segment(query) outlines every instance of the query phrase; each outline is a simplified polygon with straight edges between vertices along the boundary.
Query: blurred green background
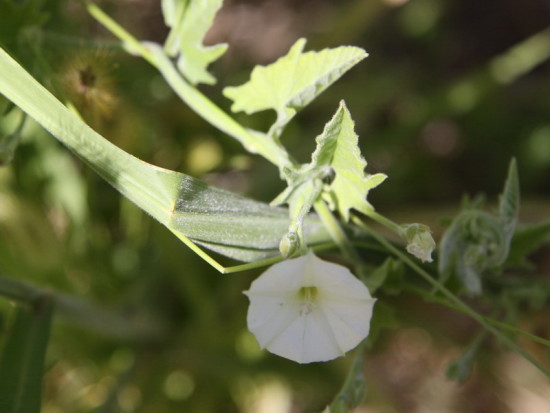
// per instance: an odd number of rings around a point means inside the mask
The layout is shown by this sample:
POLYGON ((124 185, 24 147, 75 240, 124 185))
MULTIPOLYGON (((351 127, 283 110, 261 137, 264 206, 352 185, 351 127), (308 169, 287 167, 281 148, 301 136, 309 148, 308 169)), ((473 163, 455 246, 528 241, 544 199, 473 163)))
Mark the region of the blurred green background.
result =
MULTIPOLYGON (((442 221, 457 212, 463 194, 487 193, 492 202, 501 189, 510 157, 517 157, 522 191, 521 222, 537 222, 550 216, 550 3, 545 0, 461 0, 226 0, 205 42, 229 42, 229 52, 211 67, 219 84, 200 88, 215 102, 229 111, 230 102, 221 95, 222 87, 244 83, 253 65, 274 62, 299 36, 308 38, 308 50, 349 44, 363 47, 371 54, 295 118, 282 139, 300 161, 308 161, 314 141, 343 98, 352 112, 369 172, 385 172, 390 178, 368 196, 379 212, 400 221, 427 222, 439 236, 442 221)), ((242 293, 260 271, 222 276, 202 261, 171 234, 124 199, 42 129, 27 120, 13 162, 0 168, 0 275, 71 294, 113 311, 102 315, 99 326, 62 316, 55 323, 47 356, 43 412, 200 412, 293 412, 322 410, 343 382, 350 357, 325 364, 301 366, 261 351, 246 328, 247 299, 242 293)), ((0 43, 56 95, 74 103, 85 118, 104 137, 147 162, 193 175, 215 185, 267 202, 283 189, 277 170, 262 159, 252 156, 185 107, 148 63, 123 53, 78 2, 61 0, 23 1, 0 0, 0 43)), ((541 412, 550 410, 550 384, 519 358, 486 347, 474 377, 463 386, 444 379, 445 366, 476 331, 474 322, 408 295, 379 301, 385 324, 391 318, 394 328, 380 332, 371 343, 366 362, 368 402, 356 412, 541 412)), ((140 39, 162 42, 167 34, 157 0, 98 1, 99 6, 140 39)), ((519 321, 523 329, 548 337, 548 313, 538 311, 519 321)), ((252 116, 236 115, 245 125, 266 130, 275 116, 268 112, 252 116)), ((0 345, 10 328, 12 304, 0 298, 0 345)), ((0 120, 0 135, 9 135, 19 124, 21 115, 14 109, 0 120)), ((541 278, 550 276, 549 247, 534 256, 541 278)), ((534 346, 526 348, 544 361, 544 348, 534 346)))

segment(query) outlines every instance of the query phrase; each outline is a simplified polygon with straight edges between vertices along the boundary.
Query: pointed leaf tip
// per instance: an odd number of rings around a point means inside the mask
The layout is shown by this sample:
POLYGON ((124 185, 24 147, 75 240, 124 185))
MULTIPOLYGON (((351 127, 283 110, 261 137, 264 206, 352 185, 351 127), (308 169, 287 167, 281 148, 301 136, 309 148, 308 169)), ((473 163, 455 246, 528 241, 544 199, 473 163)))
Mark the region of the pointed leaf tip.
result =
POLYGON ((506 181, 500 198, 499 209, 500 215, 506 225, 515 226, 519 209, 520 198, 519 179, 517 170, 517 166, 515 158, 512 158, 509 165, 506 181))
POLYGON ((322 134, 317 137, 317 147, 312 157, 312 163, 319 165, 328 164, 335 171, 335 176, 325 196, 332 210, 337 210, 347 222, 350 216, 351 208, 368 215, 373 209, 372 205, 366 200, 369 191, 383 182, 388 177, 380 173, 372 175, 364 172, 367 164, 360 151, 357 136, 354 130, 354 123, 345 102, 341 101, 338 110, 331 120, 326 125, 322 134))

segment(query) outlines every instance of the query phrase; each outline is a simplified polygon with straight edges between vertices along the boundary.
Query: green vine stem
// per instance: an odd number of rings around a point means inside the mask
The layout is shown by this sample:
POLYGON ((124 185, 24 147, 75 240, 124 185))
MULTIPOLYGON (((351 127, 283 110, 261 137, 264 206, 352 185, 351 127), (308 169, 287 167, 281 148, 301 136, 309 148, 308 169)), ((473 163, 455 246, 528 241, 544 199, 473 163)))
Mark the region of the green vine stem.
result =
POLYGON ((378 223, 391 230, 395 232, 401 237, 403 236, 403 230, 402 232, 401 226, 389 219, 378 213, 374 210, 372 210, 372 211, 368 213, 368 217, 369 217, 378 223))
POLYGON ((258 153, 281 169, 295 165, 284 147, 274 140, 263 134, 249 130, 244 127, 216 105, 197 89, 184 80, 160 45, 150 42, 140 42, 94 4, 86 2, 86 7, 88 11, 96 20, 107 28, 114 35, 121 40, 129 52, 141 56, 157 69, 182 100, 199 115, 215 127, 238 140, 249 152, 258 153))
POLYGON ((340 249, 346 259, 348 259, 356 265, 360 265, 361 260, 355 249, 331 211, 323 200, 319 198, 314 203, 314 208, 331 237, 340 249))
MULTIPOLYGON (((507 323, 488 317, 482 317, 486 322, 514 334, 521 335, 537 343, 550 347, 550 341, 517 328, 507 323)), ((463 309, 453 304, 442 298, 436 296, 418 287, 410 285, 404 288, 409 291, 420 296, 427 301, 439 304, 459 312, 464 313, 463 309)))
POLYGON ((513 340, 493 326, 491 323, 487 322, 485 318, 474 310, 434 278, 405 254, 380 235, 374 231, 359 218, 354 217, 353 222, 378 241, 390 252, 401 260, 426 281, 439 291, 456 307, 476 321, 497 338, 511 349, 519 354, 548 377, 550 377, 550 372, 541 365, 531 356, 518 346, 513 340))

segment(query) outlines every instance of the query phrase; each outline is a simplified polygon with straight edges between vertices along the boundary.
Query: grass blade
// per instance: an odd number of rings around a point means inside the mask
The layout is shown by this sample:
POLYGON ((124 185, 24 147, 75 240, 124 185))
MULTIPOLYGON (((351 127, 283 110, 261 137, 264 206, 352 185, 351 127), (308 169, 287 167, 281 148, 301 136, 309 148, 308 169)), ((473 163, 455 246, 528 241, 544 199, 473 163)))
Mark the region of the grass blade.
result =
POLYGON ((48 296, 42 296, 33 306, 20 305, 16 307, 16 314, 10 337, 8 338, 0 365, 0 411, 14 413, 40 413, 42 378, 46 351, 48 344, 50 327, 53 310, 53 300, 48 296))

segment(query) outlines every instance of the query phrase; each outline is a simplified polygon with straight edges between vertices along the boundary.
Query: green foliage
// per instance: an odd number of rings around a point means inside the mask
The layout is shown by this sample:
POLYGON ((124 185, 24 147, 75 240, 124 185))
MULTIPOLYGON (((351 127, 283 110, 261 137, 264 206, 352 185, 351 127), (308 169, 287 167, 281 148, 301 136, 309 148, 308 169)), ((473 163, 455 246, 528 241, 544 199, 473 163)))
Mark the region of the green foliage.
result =
POLYGON ((354 124, 350 114, 344 103, 341 102, 340 107, 332 119, 327 125, 322 135, 317 138, 317 147, 312 157, 312 164, 318 167, 331 169, 335 176, 328 185, 325 197, 333 209, 338 211, 345 221, 349 221, 351 208, 368 215, 374 209, 366 199, 368 192, 386 179, 386 175, 380 173, 372 175, 365 172, 367 164, 360 152, 358 144, 358 138, 353 129, 354 124))
POLYGON ((550 219, 542 222, 518 228, 512 239, 509 253, 506 264, 510 266, 525 267, 530 267, 527 259, 530 254, 537 250, 542 246, 550 243, 550 219))
POLYGON ((464 383, 472 374, 476 357, 485 336, 484 331, 470 342, 463 354, 448 365, 446 372, 447 377, 460 383, 464 383))
POLYGON ((2 16, 2 23, 0 26, 0 44, 5 45, 12 44, 18 37, 22 28, 26 29, 43 25, 48 18, 48 14, 42 10, 43 6, 44 0, 29 0, 25 1, 7 0, 0 0, 0 16, 2 16))
POLYGON ((269 135, 277 137, 281 134, 282 130, 298 111, 307 105, 357 63, 364 59, 367 55, 362 49, 355 47, 340 47, 333 49, 325 49, 319 52, 303 52, 306 43, 306 39, 299 39, 292 47, 286 56, 282 57, 274 63, 267 66, 258 66, 254 68, 248 82, 238 87, 226 87, 223 94, 234 101, 231 108, 233 112, 244 111, 249 114, 268 109, 274 109, 277 114, 277 120, 271 128, 269 135))
POLYGON ((474 295, 479 295, 482 291, 482 276, 485 270, 497 270, 505 261, 508 256, 511 241, 515 228, 519 206, 519 186, 515 161, 511 160, 508 175, 500 201, 499 216, 494 216, 477 208, 468 208, 459 214, 445 233, 440 244, 439 271, 444 281, 453 276, 458 277, 467 292, 474 295))
MULTIPOLYGON (((550 295, 547 282, 530 260, 533 253, 549 244, 549 222, 518 227, 519 181, 515 164, 512 160, 496 214, 491 214, 472 204, 463 210, 445 232, 434 265, 428 265, 435 242, 427 224, 397 224, 377 212, 385 205, 414 200, 424 203, 415 210, 399 205, 394 216, 425 213, 433 229, 441 210, 430 202, 454 199, 467 184, 491 189, 498 161, 515 153, 522 167, 522 188, 533 186, 545 156, 539 156, 539 170, 526 157, 546 135, 546 94, 532 90, 521 111, 500 94, 511 92, 504 87, 547 58, 548 32, 541 32, 487 62, 487 68, 449 81, 449 72, 438 68, 445 37, 434 36, 444 4, 425 14, 426 2, 410 2, 391 10, 397 20, 388 26, 382 3, 342 2, 334 7, 349 17, 332 28, 330 41, 362 44, 352 33, 363 30, 366 10, 380 25, 381 38, 368 36, 369 47, 377 49, 376 60, 369 61, 369 74, 350 73, 334 96, 331 88, 318 102, 320 113, 343 95, 361 121, 355 124, 343 101, 316 141, 310 163, 297 163, 320 124, 319 116, 295 115, 367 55, 361 48, 348 46, 304 52, 305 39, 297 40, 286 56, 267 66, 255 66, 244 85, 222 89, 233 102, 232 111, 250 114, 272 108, 278 116, 273 124, 260 116, 249 119, 251 130, 215 104, 215 87, 203 93, 195 85, 216 83, 206 68, 225 53, 227 45, 204 46, 203 40, 221 6, 222 0, 164 0, 161 5, 168 36, 162 44, 140 41, 90 2, 86 10, 118 38, 126 50, 147 60, 161 75, 155 78, 136 61, 110 56, 119 69, 121 106, 93 132, 70 102, 66 106, 26 72, 35 66, 58 68, 50 55, 70 55, 74 43, 87 47, 87 41, 60 34, 80 30, 82 37, 90 38, 89 23, 76 14, 52 13, 52 25, 46 25, 46 10, 63 9, 64 2, 0 0, 0 41, 14 57, 0 51, 0 92, 19 107, 0 119, 0 150, 8 161, 19 144, 17 161, 0 171, 0 269, 11 277, 0 277, 0 296, 16 302, 17 319, 7 332, 0 371, 0 401, 9 401, 0 410, 13 411, 20 400, 36 412, 51 316, 40 317, 26 304, 52 289, 58 317, 82 328, 77 340, 64 340, 77 334, 60 326, 50 343, 52 405, 68 411, 232 411, 260 393, 260 378, 270 376, 304 395, 292 398, 332 413, 348 413, 362 403, 368 382, 369 403, 385 393, 384 380, 393 383, 405 366, 408 348, 417 351, 442 336, 455 347, 463 320, 442 311, 425 311, 424 300, 468 316, 479 324, 463 354, 448 366, 447 377, 461 382, 488 365, 475 366, 480 354, 497 364, 501 351, 483 352, 489 333, 548 376, 542 357, 515 338, 526 339, 547 350, 545 311, 550 295), (244 271, 303 254, 310 248, 327 252, 334 261, 349 265, 377 298, 370 335, 351 360, 301 368, 262 354, 243 327, 243 291, 250 279, 243 277, 212 277, 193 251, 222 273, 244 271), (288 210, 218 189, 190 176, 140 161, 129 151, 175 169, 185 169, 186 161, 203 142, 215 142, 223 156, 207 178, 219 182, 234 172, 245 176, 245 191, 266 200, 279 192, 272 205, 288 204, 288 210), (404 50, 424 50, 412 59, 400 53, 389 59, 385 26, 394 29, 401 18, 408 42, 404 50), (47 129, 131 202, 119 200, 41 130, 47 129), (273 175, 222 138, 225 134, 237 139, 249 153, 261 155, 275 165, 287 187, 281 191, 273 175), (358 135, 368 135, 369 165, 391 172, 392 184, 370 196, 369 191, 385 180, 386 174, 368 174, 358 135), (405 338, 411 319, 415 329, 431 337, 417 348, 405 338), (227 268, 203 251, 202 247, 245 263, 227 268), (77 377, 80 388, 64 390, 58 381, 65 376, 77 377), (176 105, 163 80, 201 120, 176 105), (538 125, 536 139, 521 135, 524 123, 538 125), (80 406, 72 394, 88 394, 95 395, 80 406), (498 321, 477 312, 478 306, 498 315, 498 321), (483 136, 502 136, 498 146, 483 136), (460 298, 463 292, 476 297, 467 303, 460 298), (144 210, 171 232, 141 214, 144 210), (341 391, 329 401, 345 375, 341 391), (456 169, 466 158, 468 169, 456 169), (431 274, 439 265, 440 280, 431 274), (182 249, 177 238, 192 249, 182 249), (67 390, 71 397, 56 396, 67 390), (540 313, 543 324, 534 323, 540 313), (544 96, 538 103, 531 96, 544 96)), ((162 27, 145 24, 138 30, 154 39, 162 27)), ((58 83, 42 74, 38 78, 45 86, 58 83)), ((222 64, 234 70, 233 55, 222 64)), ((386 399, 389 410, 403 410, 386 399)))
POLYGON ((2 117, 6 118, 10 113, 15 113, 20 115, 20 119, 18 123, 15 127, 10 127, 9 130, 5 131, 0 130, 0 167, 9 164, 13 159, 17 147, 20 141, 21 132, 26 120, 26 115, 17 113, 13 106, 7 105, 4 113, 0 113, 0 120, 2 117))
POLYGON ((288 204, 290 217, 293 223, 288 231, 297 233, 301 243, 301 229, 302 221, 320 195, 326 200, 333 210, 338 211, 345 221, 349 221, 351 209, 368 214, 374 210, 366 199, 369 190, 377 186, 387 177, 383 174, 370 175, 364 172, 367 164, 360 152, 358 145, 358 138, 353 129, 353 122, 344 102, 341 102, 339 108, 331 120, 326 124, 322 134, 315 139, 317 144, 310 163, 303 165, 298 169, 282 169, 288 187, 271 202, 275 205, 288 204))
POLYGON ((405 268, 403 262, 388 256, 381 265, 377 267, 365 277, 365 283, 371 292, 373 293, 382 287, 384 292, 388 294, 396 295, 402 292, 404 281, 405 268))
POLYGON ((221 6, 223 0, 189 1, 163 0, 161 4, 166 25, 172 28, 164 45, 167 55, 177 59, 177 66, 181 73, 193 84, 201 83, 214 84, 216 79, 206 71, 206 67, 212 62, 218 59, 227 49, 227 44, 221 44, 210 46, 203 46, 202 40, 212 24, 215 15, 221 6))
MULTIPOLYGON (((231 193, 210 187, 191 177, 177 172, 165 170, 143 162, 117 148, 91 129, 63 105, 1 50, 0 61, 3 65, 5 77, 0 78, 0 87, 5 95, 15 102, 32 117, 91 165, 103 178, 131 200, 179 236, 191 239, 231 258, 247 261, 257 261, 276 254, 279 241, 284 233, 282 229, 289 226, 285 211, 272 209, 268 205, 244 199, 231 193), (21 93, 25 89, 31 93, 21 93)), ((312 242, 317 243, 329 241, 326 235, 313 218, 308 221, 314 225, 307 230, 312 242)))
POLYGON ((50 327, 53 310, 53 302, 51 297, 45 296, 40 298, 30 306, 22 304, 16 307, 16 313, 10 336, 7 341, 0 362, 0 409, 5 412, 18 413, 39 413, 41 409, 42 380, 46 350, 48 346, 50 327))

